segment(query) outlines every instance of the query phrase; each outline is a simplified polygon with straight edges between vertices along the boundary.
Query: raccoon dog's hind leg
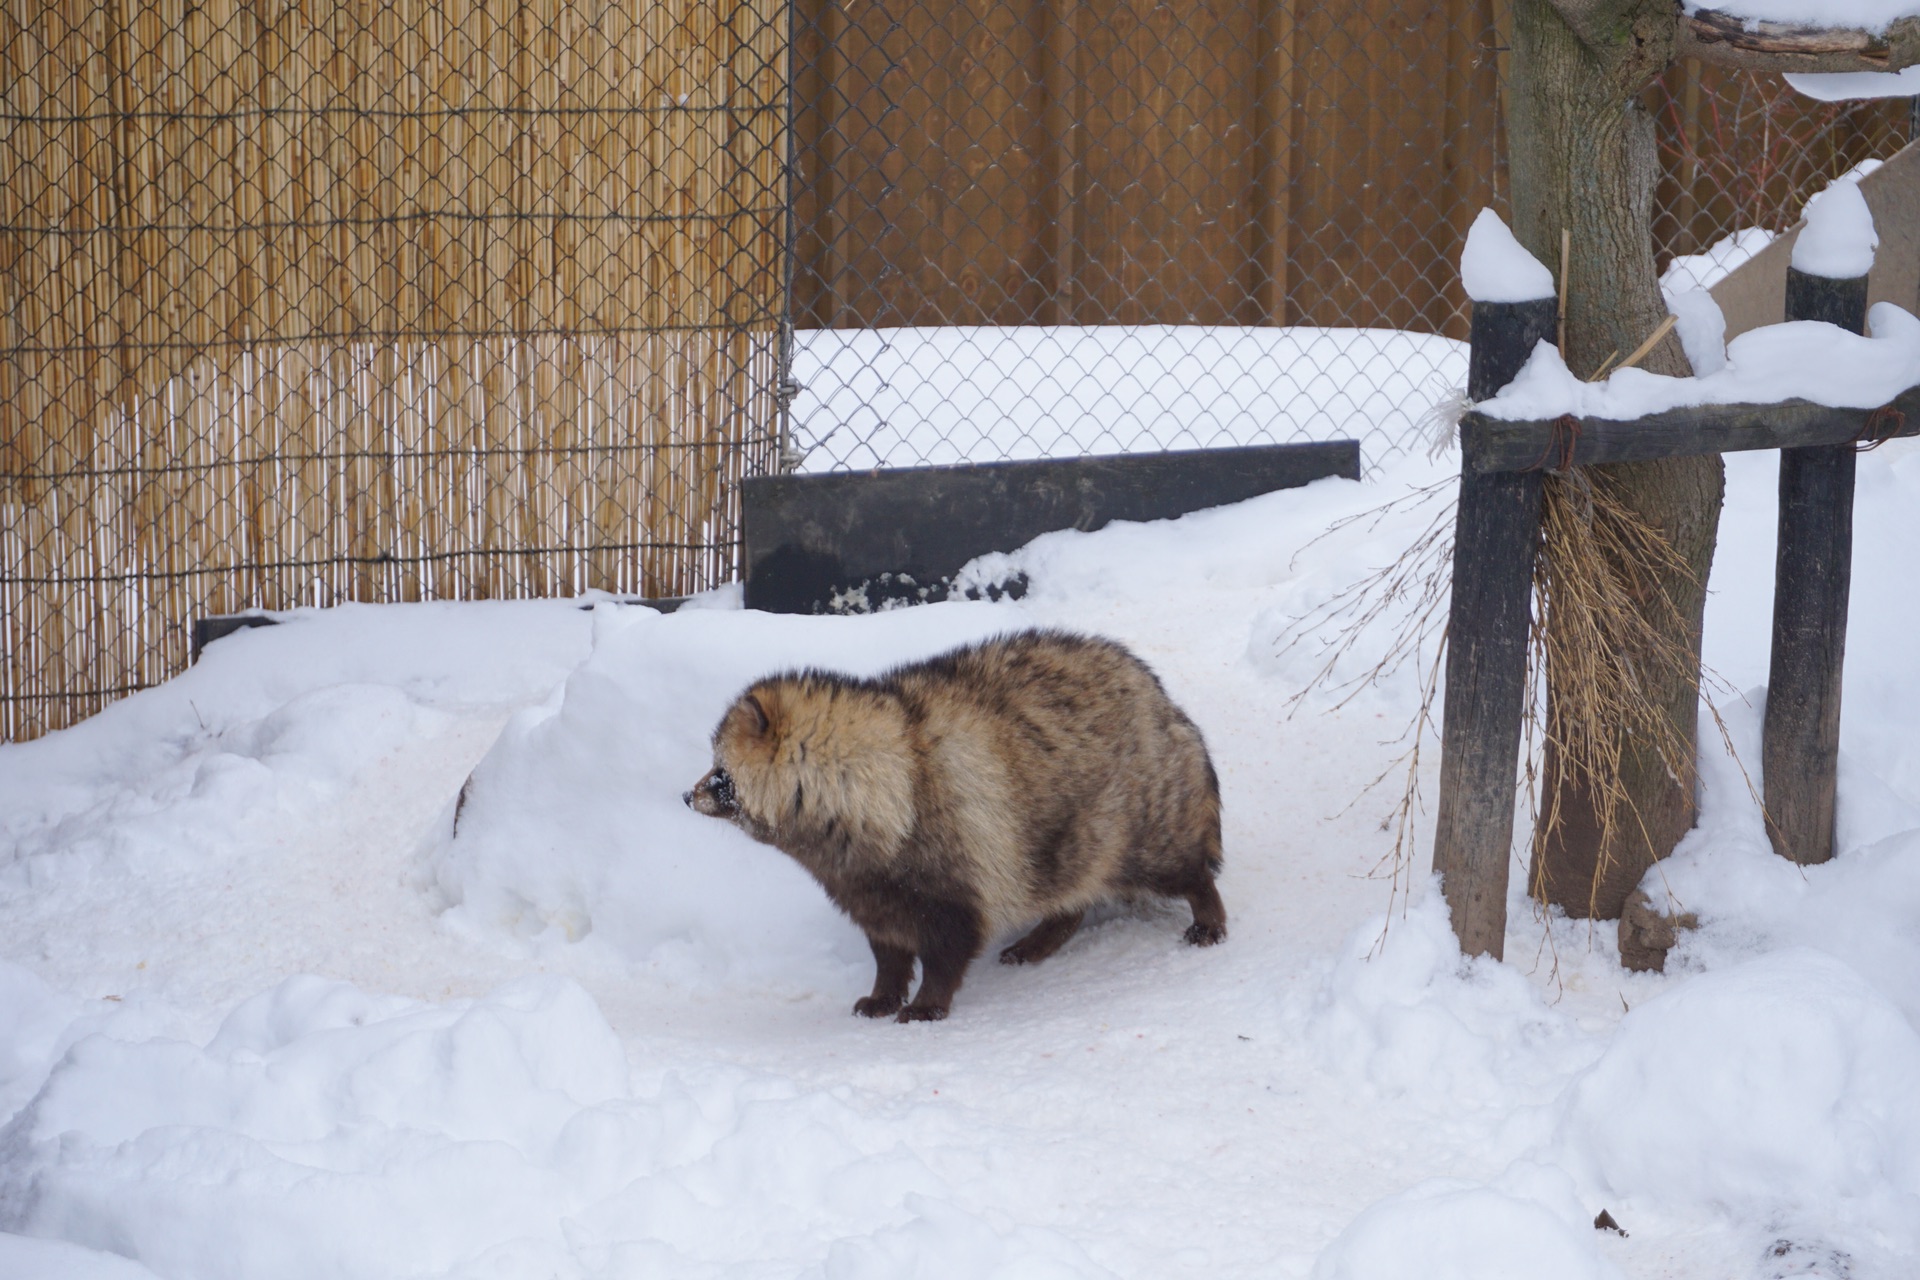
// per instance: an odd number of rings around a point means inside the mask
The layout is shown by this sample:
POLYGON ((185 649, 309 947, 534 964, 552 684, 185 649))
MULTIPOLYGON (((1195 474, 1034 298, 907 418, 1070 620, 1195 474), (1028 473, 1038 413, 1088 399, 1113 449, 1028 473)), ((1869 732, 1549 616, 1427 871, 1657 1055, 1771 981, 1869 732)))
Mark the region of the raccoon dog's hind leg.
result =
POLYGON ((1000 962, 1006 964, 1032 964, 1040 962, 1053 954, 1073 936, 1080 926, 1084 917, 1084 911, 1076 910, 1047 917, 1021 939, 1000 952, 1000 962))
POLYGON ((1208 946, 1224 941, 1226 937, 1226 916, 1224 905, 1216 888, 1211 870, 1202 867, 1183 894, 1193 910, 1194 922, 1183 935, 1187 943, 1198 946, 1208 946))
POLYGON ((1171 896, 1184 896, 1192 909, 1194 921, 1184 935, 1186 942, 1196 946, 1209 946, 1224 941, 1227 935, 1225 908, 1215 884, 1216 877, 1222 866, 1219 812, 1216 799, 1213 809, 1203 822, 1202 838, 1188 852, 1183 865, 1184 877, 1164 890, 1171 896))
POLYGON ((1214 880, 1222 866, 1218 809, 1199 815, 1200 837, 1152 858, 1144 859, 1130 866, 1129 887, 1187 901, 1192 910, 1193 922, 1183 935, 1186 942, 1196 946, 1210 946, 1226 940, 1226 912, 1214 880))
POLYGON ((1049 915, 1020 940, 1000 952, 1000 964, 1005 965, 1036 965, 1068 944, 1068 938, 1079 932, 1079 923, 1087 916, 1087 912, 1063 912, 1058 915, 1049 915))

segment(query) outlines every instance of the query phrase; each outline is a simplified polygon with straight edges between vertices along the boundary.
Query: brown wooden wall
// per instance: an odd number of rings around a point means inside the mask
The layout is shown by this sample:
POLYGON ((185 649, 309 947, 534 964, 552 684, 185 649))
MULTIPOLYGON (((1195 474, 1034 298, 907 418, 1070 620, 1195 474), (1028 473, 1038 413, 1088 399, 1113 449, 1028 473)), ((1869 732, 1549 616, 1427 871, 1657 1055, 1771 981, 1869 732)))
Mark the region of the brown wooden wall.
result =
POLYGON ((800 0, 796 22, 797 270, 794 307, 800 327, 918 324, 1125 323, 1320 324, 1449 329, 1460 311, 1451 260, 1474 213, 1496 199, 1498 121, 1493 0, 1109 0, 800 0))

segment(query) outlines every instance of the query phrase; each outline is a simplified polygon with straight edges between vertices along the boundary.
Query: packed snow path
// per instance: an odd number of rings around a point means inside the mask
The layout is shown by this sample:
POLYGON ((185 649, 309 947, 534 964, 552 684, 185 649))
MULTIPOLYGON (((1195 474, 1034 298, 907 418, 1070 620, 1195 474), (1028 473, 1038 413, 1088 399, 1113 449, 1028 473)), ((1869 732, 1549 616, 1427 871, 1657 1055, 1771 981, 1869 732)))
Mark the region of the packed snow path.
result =
MULTIPOLYGON (((0 1157, 0 1277, 1063 1277, 1900 1277, 1920 1258, 1920 750, 1920 685, 1909 669, 1916 608, 1904 552, 1920 538, 1920 449, 1903 440, 1862 458, 1842 777, 1841 858, 1805 871, 1772 857, 1739 768, 1709 747, 1700 828, 1663 870, 1663 888, 1703 918, 1663 976, 1620 972, 1610 926, 1544 925, 1516 898, 1505 966, 1461 963, 1426 884, 1410 910, 1377 878, 1396 782, 1368 796, 1415 704, 1411 665, 1335 712, 1324 695, 1288 716, 1330 633, 1279 653, 1286 625, 1400 552, 1439 508, 1414 508, 1324 531, 1450 469, 1406 460, 1364 485, 1332 481, 1175 522, 1046 537, 1013 558, 1036 585, 1022 604, 945 605, 845 620, 748 615, 720 595, 676 615, 581 602, 334 609, 220 641, 188 675, 41 742, 0 748, 0 1157), (1034 969, 976 963, 946 1023, 902 1027, 849 1016, 872 976, 864 940, 785 857, 681 806, 720 708, 751 676, 801 663, 868 671, 1000 630, 1039 624, 1110 634, 1141 653, 1208 736, 1226 796, 1228 944, 1183 947, 1184 905, 1116 909, 1034 969), (1631 1235, 1593 1230, 1605 1208, 1631 1235)), ((1707 636, 1735 744, 1755 760, 1772 565, 1771 457, 1734 458, 1707 636)), ((1393 629, 1391 617, 1341 668, 1364 672, 1393 629)))

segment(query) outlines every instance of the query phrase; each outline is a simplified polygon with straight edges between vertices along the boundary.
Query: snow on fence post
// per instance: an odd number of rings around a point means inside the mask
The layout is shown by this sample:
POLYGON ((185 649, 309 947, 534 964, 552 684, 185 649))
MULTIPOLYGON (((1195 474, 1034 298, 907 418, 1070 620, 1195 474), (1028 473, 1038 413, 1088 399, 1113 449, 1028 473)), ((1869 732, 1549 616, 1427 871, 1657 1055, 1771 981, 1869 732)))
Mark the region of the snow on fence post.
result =
MULTIPOLYGON (((1781 449, 1775 593, 1768 694, 1764 714, 1762 760, 1768 835, 1777 854, 1804 865, 1825 862, 1834 855, 1836 783, 1842 673, 1850 582, 1856 451, 1852 442, 1781 449)), ((1864 333, 1874 241, 1871 219, 1855 185, 1843 183, 1809 204, 1806 253, 1798 245, 1786 276, 1785 318, 1829 322, 1856 334, 1864 333)))
MULTIPOLYGON (((1508 865, 1511 848, 1531 609, 1532 569, 1539 526, 1542 470, 1477 473, 1471 445, 1463 439, 1461 481, 1456 522, 1443 719, 1441 776, 1434 856, 1456 935, 1465 954, 1503 956, 1508 865)), ((1556 298, 1548 296, 1520 301, 1475 301, 1472 317, 1468 395, 1476 402, 1490 397, 1517 374, 1539 342, 1556 340, 1556 298)))

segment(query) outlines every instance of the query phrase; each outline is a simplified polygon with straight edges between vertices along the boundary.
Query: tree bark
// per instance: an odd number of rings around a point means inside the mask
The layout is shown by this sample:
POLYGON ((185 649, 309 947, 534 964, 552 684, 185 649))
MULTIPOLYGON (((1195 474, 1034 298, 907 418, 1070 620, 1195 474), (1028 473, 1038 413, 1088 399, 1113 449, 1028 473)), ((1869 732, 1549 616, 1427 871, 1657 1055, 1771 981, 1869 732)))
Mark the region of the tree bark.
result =
MULTIPOLYGON (((1571 238, 1562 351, 1575 374, 1588 378, 1609 358, 1637 348, 1666 315, 1653 258, 1651 219, 1657 168, 1653 123, 1639 97, 1673 57, 1676 21, 1672 0, 1606 0, 1557 6, 1549 0, 1513 0, 1514 29, 1509 129, 1514 231, 1525 246, 1558 274, 1563 228, 1571 238)), ((1694 824, 1693 771, 1675 775, 1652 743, 1627 741, 1620 771, 1631 811, 1604 830, 1591 789, 1550 750, 1531 880, 1535 893, 1573 915, 1615 919, 1647 867, 1666 854, 1694 824)), ((1604 484, 1678 551, 1690 572, 1662 574, 1656 585, 1685 627, 1692 671, 1642 679, 1642 688, 1666 713, 1691 756, 1695 737, 1700 624, 1722 497, 1723 467, 1718 455, 1591 468, 1593 482, 1604 484)), ((1641 364, 1652 371, 1683 376, 1691 372, 1677 337, 1669 333, 1641 364)), ((1638 654, 1620 653, 1615 660, 1634 664, 1638 654)), ((1549 721, 1555 696, 1549 671, 1549 721)))

